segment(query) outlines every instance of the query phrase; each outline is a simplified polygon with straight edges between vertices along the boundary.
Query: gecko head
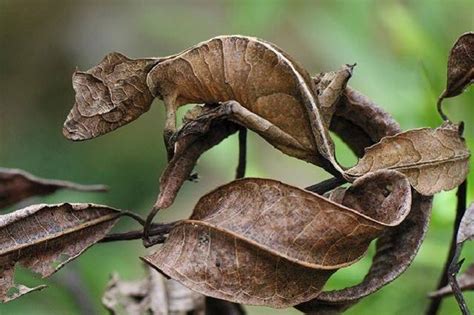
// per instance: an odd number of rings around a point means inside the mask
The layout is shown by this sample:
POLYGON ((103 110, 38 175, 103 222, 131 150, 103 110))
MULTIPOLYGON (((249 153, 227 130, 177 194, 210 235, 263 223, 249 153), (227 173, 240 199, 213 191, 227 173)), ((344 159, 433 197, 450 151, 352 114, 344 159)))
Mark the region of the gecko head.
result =
POLYGON ((73 86, 75 93, 75 102, 64 124, 63 133, 66 138, 76 141, 91 139, 114 130, 136 119, 142 114, 148 111, 154 98, 146 85, 146 75, 157 62, 157 59, 130 59, 119 53, 109 53, 97 66, 85 71, 75 71, 72 78, 73 86))

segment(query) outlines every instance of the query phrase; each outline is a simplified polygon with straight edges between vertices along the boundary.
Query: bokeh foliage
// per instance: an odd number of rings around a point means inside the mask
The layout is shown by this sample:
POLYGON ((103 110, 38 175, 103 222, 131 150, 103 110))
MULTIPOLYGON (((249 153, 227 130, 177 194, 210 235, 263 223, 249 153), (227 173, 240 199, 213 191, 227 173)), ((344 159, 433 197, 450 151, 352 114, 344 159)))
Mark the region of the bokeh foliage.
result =
MULTIPOLYGON (((159 174, 163 170, 166 158, 161 136, 164 112, 161 102, 155 101, 150 112, 132 124, 105 136, 84 143, 70 143, 62 137, 61 126, 74 100, 70 77, 76 66, 84 70, 98 63, 107 52, 116 51, 135 57, 168 55, 220 34, 244 34, 263 38, 280 46, 313 73, 335 69, 342 63, 359 63, 350 84, 380 104, 398 120, 404 129, 440 125, 434 105, 445 84, 447 53, 459 34, 474 29, 474 17, 471 0, 305 1, 262 0, 228 1, 58 1, 18 1, 0 0, 0 166, 22 168, 39 176, 60 178, 89 183, 104 183, 111 187, 110 194, 82 194, 62 192, 43 200, 49 203, 65 201, 91 201, 145 213, 151 207, 157 191, 159 174)), ((436 195, 429 234, 414 264, 400 279, 351 309, 347 314, 420 314, 427 304, 426 293, 434 288, 448 250, 455 205, 454 191, 436 195)), ((81 273, 100 314, 106 314, 99 302, 110 272, 117 271, 126 279, 136 278, 144 273, 137 256, 146 253, 138 241, 94 246, 73 265, 81 273)), ((173 207, 160 214, 158 220, 171 220, 187 216, 200 195, 232 179, 237 157, 237 138, 232 137, 206 154, 197 167, 202 181, 186 184, 173 207)), ((249 164, 247 176, 270 177, 298 186, 307 186, 328 176, 313 166, 282 155, 261 139, 251 134, 249 145, 249 164)), ((52 278, 49 289, 26 296, 7 305, 0 305, 0 315, 21 314, 80 314, 73 297, 52 278)), ((465 135, 470 147, 474 149, 474 90, 454 99, 445 101, 446 111, 454 121, 464 120, 466 126, 465 135)), ((352 267, 339 271, 328 284, 328 288, 342 287, 360 280, 370 264, 368 257, 352 267)), ((250 314, 297 314, 297 311, 249 307, 250 314)), ((338 160, 348 167, 356 159, 338 142, 338 160)), ((454 314, 458 311, 453 298, 444 302, 441 314, 454 314)), ((468 261, 474 261, 473 244, 468 244, 463 252, 468 261)), ((17 276, 31 284, 39 283, 29 274, 21 271, 17 276)), ((129 229, 135 227, 133 222, 125 221, 117 229, 129 229)), ((474 306, 474 295, 466 293, 468 303, 474 306)), ((469 201, 474 199, 473 189, 469 187, 469 201)), ((469 177, 474 188, 474 172, 469 177)))

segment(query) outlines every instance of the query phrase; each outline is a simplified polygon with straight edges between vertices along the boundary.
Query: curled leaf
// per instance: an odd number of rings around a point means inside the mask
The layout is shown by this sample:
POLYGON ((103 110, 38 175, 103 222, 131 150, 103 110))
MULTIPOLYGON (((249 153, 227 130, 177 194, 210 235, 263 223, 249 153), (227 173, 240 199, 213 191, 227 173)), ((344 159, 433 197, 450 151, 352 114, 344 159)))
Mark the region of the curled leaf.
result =
MULTIPOLYGON (((458 275, 457 281, 459 286, 462 291, 474 290, 474 264, 473 264, 468 267, 468 269, 459 276, 458 275)), ((429 294, 430 299, 431 298, 443 297, 454 294, 452 288, 449 284, 445 286, 440 289, 429 294)))
POLYGON ((337 269, 355 263, 365 252, 370 242, 388 228, 399 224, 409 212, 411 196, 409 183, 403 175, 394 171, 381 171, 359 179, 345 193, 342 205, 333 202, 319 195, 269 179, 246 179, 234 181, 217 189, 201 198, 189 220, 183 221, 174 227, 164 245, 156 253, 143 258, 149 264, 192 289, 206 295, 239 303, 284 307, 294 305, 316 297, 331 274, 337 269), (363 194, 368 189, 372 189, 369 194, 363 194))
MULTIPOLYGON (((149 73, 147 79, 148 86, 154 95, 163 99, 168 113, 167 132, 173 132, 176 108, 187 103, 200 103, 215 104, 234 100, 251 113, 268 122, 285 134, 299 142, 312 155, 321 155, 336 169, 342 171, 335 160, 333 143, 325 127, 311 79, 307 72, 280 49, 272 44, 256 38, 240 36, 220 36, 199 44, 159 63, 149 73)), ((272 138, 272 143, 285 153, 293 156, 295 147, 285 142, 279 143, 279 138, 272 138)), ((246 127, 257 122, 237 116, 238 122, 246 127)))
MULTIPOLYGON (((317 315, 337 314, 347 309, 365 297, 379 290, 402 274, 411 264, 422 243, 428 228, 432 202, 432 197, 425 197, 415 192, 412 195, 412 208, 407 218, 398 226, 388 230, 376 241, 376 252, 369 271, 362 282, 357 285, 343 289, 323 292, 315 299, 296 306, 298 310, 317 315)), ((352 130, 359 130, 356 137, 351 132, 338 133, 354 152, 361 152, 365 147, 357 147, 364 143, 380 141, 382 137, 398 134, 401 130, 395 120, 386 112, 369 99, 353 89, 347 88, 342 99, 339 103, 333 121, 337 121, 341 128, 352 130)), ((341 193, 339 192, 335 195, 340 198, 341 193)))
POLYGON ((414 192, 413 195, 411 211, 408 216, 398 227, 388 230, 377 240, 376 247, 376 253, 374 257, 369 271, 362 282, 354 286, 338 290, 323 292, 316 298, 309 302, 300 304, 296 308, 304 312, 309 312, 314 315, 331 314, 337 314, 347 309, 358 302, 361 299, 377 291, 394 280, 408 268, 415 257, 422 243, 427 231, 431 212, 432 197, 422 196, 414 192))
POLYGON ((74 141, 90 139, 107 133, 134 120, 147 111, 152 103, 153 98, 146 84, 146 77, 150 69, 157 63, 159 59, 130 59, 119 53, 114 52, 109 54, 96 66, 86 72, 76 71, 72 79, 75 92, 75 103, 64 124, 63 134, 67 138, 74 141))
POLYGON ((365 155, 359 161, 357 165, 347 171, 347 175, 357 177, 377 169, 395 169, 405 174, 414 188, 423 195, 432 195, 443 190, 449 190, 458 186, 466 177, 468 172, 470 152, 466 145, 464 140, 459 134, 458 125, 446 124, 435 129, 428 128, 416 129, 383 138, 380 142, 366 149, 365 155))
POLYGON ((24 294, 45 286, 30 289, 24 286, 14 284, 14 270, 17 263, 45 277, 49 276, 58 270, 64 265, 78 256, 89 247, 104 237, 117 221, 120 214, 117 210, 103 206, 91 204, 73 204, 66 203, 54 205, 34 205, 0 216, 0 298, 1 302, 7 302, 19 297, 24 294))
POLYGON ((343 65, 339 70, 320 74, 316 76, 313 80, 316 84, 316 89, 319 102, 325 125, 328 126, 336 109, 338 103, 345 90, 348 81, 352 75, 354 65, 343 65))
POLYGON ((106 191, 108 187, 101 185, 83 185, 67 181, 44 179, 36 177, 22 170, 0 168, 0 209, 9 206, 27 198, 37 195, 45 195, 53 193, 60 189, 68 189, 80 191, 106 191))
POLYGON ((447 86, 441 97, 444 98, 456 96, 462 93, 468 86, 474 82, 474 32, 469 32, 460 36, 452 47, 448 60, 447 81, 447 86))

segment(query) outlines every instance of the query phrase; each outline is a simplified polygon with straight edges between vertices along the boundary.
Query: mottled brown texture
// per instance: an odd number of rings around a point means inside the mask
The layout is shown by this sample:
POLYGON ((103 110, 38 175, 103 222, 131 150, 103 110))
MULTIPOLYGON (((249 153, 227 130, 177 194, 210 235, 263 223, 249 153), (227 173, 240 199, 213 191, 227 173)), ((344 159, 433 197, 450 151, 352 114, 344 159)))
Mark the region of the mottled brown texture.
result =
POLYGON ((15 265, 18 264, 45 277, 49 276, 58 270, 64 265, 78 256, 89 247, 103 238, 116 222, 120 214, 117 210, 103 206, 91 204, 71 204, 66 203, 55 205, 35 205, 4 215, 0 215, 0 301, 5 302, 10 301, 36 289, 44 287, 28 288, 26 286, 14 284, 14 275, 15 265))
POLYGON ((146 76, 149 70, 157 63, 159 59, 130 59, 119 53, 114 52, 109 54, 96 66, 85 72, 76 70, 72 76, 73 87, 76 94, 75 103, 64 124, 63 133, 68 139, 76 141, 90 139, 112 131, 134 120, 147 111, 152 103, 153 98, 146 84, 146 76))
POLYGON ((112 315, 141 315, 145 314, 154 315, 205 315, 205 297, 202 295, 190 290, 173 280, 168 280, 162 275, 150 268, 147 273, 147 277, 141 280, 129 281, 124 281, 119 278, 118 274, 114 273, 109 282, 102 298, 102 303, 112 315))
MULTIPOLYGON (((466 269, 467 270, 457 277, 457 281, 461 290, 464 291, 474 290, 474 264, 472 264, 466 269)), ((429 297, 432 298, 443 297, 448 296, 453 294, 453 291, 451 286, 450 285, 446 285, 445 287, 440 288, 440 289, 429 294, 429 297)))
POLYGON ((151 265, 194 290, 210 296, 240 303, 285 307, 306 301, 317 296, 330 275, 337 269, 355 263, 365 252, 370 242, 388 228, 399 224, 409 213, 411 201, 410 185, 404 176, 397 172, 384 170, 359 179, 346 191, 342 205, 336 204, 321 196, 276 181, 264 179, 246 179, 234 181, 217 189, 200 199, 195 208, 192 216, 175 227, 163 247, 153 254, 144 258, 151 265), (367 195, 363 193, 367 188, 374 189, 367 195), (378 204, 367 203, 373 197, 378 204), (353 203, 358 210, 351 209, 353 203))
POLYGON ((442 97, 452 97, 461 94, 468 86, 474 82, 474 32, 468 32, 459 37, 451 50, 448 61, 447 80, 447 84, 446 89, 443 93, 442 97))
POLYGON ((101 185, 83 185, 72 182, 66 181, 46 179, 36 177, 22 170, 12 169, 0 168, 0 209, 7 207, 32 196, 41 195, 48 195, 60 189, 68 189, 80 191, 106 191, 108 187, 101 185))
MULTIPOLYGON (((361 299, 379 290, 402 274, 411 264, 423 241, 428 227, 431 210, 432 197, 424 197, 413 191, 412 208, 407 218, 398 226, 385 232, 376 242, 376 252, 369 271, 361 283, 344 289, 323 292, 315 299, 296 306, 299 310, 318 315, 338 314, 355 304, 361 299)), ((382 137, 396 134, 400 132, 400 127, 392 117, 379 106, 357 91, 347 88, 345 95, 340 101, 337 112, 344 120, 340 120, 341 126, 345 125, 350 129, 356 126, 361 132, 357 135, 363 141, 353 141, 351 133, 340 134, 342 140, 349 144, 353 152, 358 152, 364 147, 357 147, 358 144, 369 142, 374 143, 380 141, 382 137), (363 140, 364 132, 367 138, 363 140)), ((340 198, 340 192, 332 198, 340 198)))
POLYGON ((462 183, 468 174, 470 153, 463 138, 459 134, 458 125, 445 124, 435 129, 427 128, 410 130, 396 135, 383 138, 380 142, 366 149, 365 155, 359 161, 357 165, 347 171, 348 175, 356 177, 378 169, 395 169, 405 174, 414 188, 423 195, 431 195, 444 190, 450 190, 462 183))
POLYGON ((473 240, 474 238, 474 203, 472 203, 466 210, 465 214, 462 218, 459 228, 457 236, 457 243, 462 243, 468 240, 473 240))
MULTIPOLYGON (((174 154, 169 140, 176 129, 176 111, 179 106, 190 103, 201 103, 214 104, 232 100, 238 103, 251 113, 274 126, 285 136, 270 138, 271 143, 285 153, 325 167, 328 162, 334 172, 343 173, 334 156, 334 146, 325 125, 330 123, 323 116, 313 82, 308 73, 290 57, 275 45, 256 38, 235 35, 233 36, 220 36, 198 44, 178 54, 164 58, 131 60, 117 53, 111 53, 97 66, 86 72, 76 71, 73 77, 73 84, 76 94, 76 103, 66 121, 64 131, 65 136, 73 140, 85 140, 107 133, 135 119, 143 113, 147 111, 154 96, 164 100, 166 111, 166 119, 164 136, 169 158, 174 154), (295 141, 285 141, 289 137, 295 141)), ((326 92, 320 96, 331 105, 324 108, 328 120, 338 96, 332 91, 342 91, 352 72, 352 67, 347 67, 334 74, 326 92)), ((245 127, 250 127, 261 122, 236 115, 234 119, 245 127)))
POLYGON ((449 55, 447 69, 447 80, 446 87, 442 94, 438 97, 437 108, 440 115, 444 120, 449 120, 449 119, 442 109, 442 103, 445 98, 456 96, 460 94, 469 86, 474 82, 474 32, 469 32, 460 36, 455 43, 452 48, 449 55))

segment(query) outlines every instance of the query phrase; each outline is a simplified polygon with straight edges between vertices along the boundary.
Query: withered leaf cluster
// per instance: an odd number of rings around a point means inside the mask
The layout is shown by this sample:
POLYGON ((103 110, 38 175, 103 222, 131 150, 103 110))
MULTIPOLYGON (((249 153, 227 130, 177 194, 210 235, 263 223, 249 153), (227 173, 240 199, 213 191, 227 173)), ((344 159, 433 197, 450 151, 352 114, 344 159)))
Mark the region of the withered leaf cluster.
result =
MULTIPOLYGON (((191 217, 174 225, 163 245, 142 259, 150 266, 202 295, 237 303, 271 306, 276 308, 293 307, 310 314, 340 313, 395 279, 411 264, 426 234, 430 216, 432 195, 459 186, 467 177, 470 153, 462 136, 462 126, 448 121, 437 128, 423 128, 403 131, 392 117, 368 98, 347 85, 356 65, 344 65, 338 70, 312 76, 290 56, 275 45, 259 39, 242 36, 220 36, 201 43, 175 55, 161 58, 131 59, 118 53, 110 53, 96 66, 87 71, 76 71, 73 76, 75 103, 64 124, 63 135, 72 140, 85 140, 105 134, 132 121, 148 110, 154 98, 164 100, 166 119, 163 135, 169 162, 160 179, 160 192, 144 227, 144 244, 150 244, 148 233, 152 219, 157 211, 171 206, 183 184, 192 177, 193 168, 202 154, 236 132, 248 129, 255 132, 283 153, 321 167, 336 177, 334 182, 350 184, 320 194, 285 184, 271 179, 255 178, 238 179, 215 189, 201 198, 195 207, 191 217), (361 283, 341 290, 323 291, 324 284, 339 269, 349 266, 362 258, 372 240, 376 240, 376 252, 369 271, 361 283), (338 163, 330 131, 336 133, 360 158, 357 164, 348 168, 338 163), (188 112, 182 125, 177 127, 176 112, 179 107, 191 103, 200 103, 188 112)), ((17 262, 46 276, 57 270, 53 265, 61 255, 67 255, 67 262, 104 237, 124 212, 90 203, 33 206, 0 217, 0 229, 3 266, 0 280, 1 296, 5 302, 32 289, 12 284, 14 267, 17 262)), ((118 314, 124 310, 130 314, 148 312, 155 314, 172 313, 171 308, 162 311, 157 308, 171 301, 166 294, 170 289, 152 272, 150 278, 140 283, 126 283, 114 277, 103 300, 108 309, 118 314)), ((458 40, 449 56, 447 88, 440 99, 457 95, 472 81, 472 33, 467 33, 458 40)), ((9 188, 8 203, 18 197, 19 190, 38 195, 41 187, 83 188, 65 183, 37 183, 30 178, 28 189, 9 188)), ((466 213, 465 225, 472 225, 472 211, 466 213)), ((200 311, 199 303, 183 311, 200 311)), ((467 238, 472 238, 470 228, 462 228, 467 238)))
MULTIPOLYGON (((274 45, 262 40, 240 36, 221 36, 199 44, 175 55, 156 60, 141 84, 147 86, 152 95, 163 100, 167 113, 164 136, 170 162, 160 178, 160 191, 151 218, 157 210, 169 207, 177 196, 180 188, 191 175, 194 165, 201 154, 241 128, 247 128, 257 133, 282 152, 324 168, 332 174, 353 183, 349 188, 339 189, 327 198, 267 179, 246 179, 229 183, 201 198, 190 218, 175 225, 163 247, 143 259, 167 275, 206 295, 235 302, 283 307, 299 304, 298 308, 307 311, 329 309, 341 311, 396 278, 412 261, 425 235, 433 194, 456 187, 466 178, 470 154, 458 125, 446 123, 436 129, 424 128, 401 132, 396 121, 367 98, 346 85, 355 67, 346 65, 337 71, 311 76, 287 54, 274 45), (334 292, 321 292, 326 281, 337 269, 351 264, 363 255, 369 243, 378 237, 377 250, 371 270, 361 285, 334 292), (337 162, 329 130, 336 132, 361 159, 357 165, 347 169, 337 162), (176 109, 187 103, 203 103, 191 110, 182 126, 177 128, 176 109)), ((95 124, 83 115, 77 115, 76 103, 65 124, 65 135, 78 124, 89 130, 87 134, 100 135, 111 131, 95 124)), ((123 65, 120 60, 111 60, 106 57, 92 72, 105 67, 123 65)), ((101 116, 103 112, 92 102, 81 104, 96 116, 101 116)), ((135 70, 128 77, 145 77, 135 70)))

